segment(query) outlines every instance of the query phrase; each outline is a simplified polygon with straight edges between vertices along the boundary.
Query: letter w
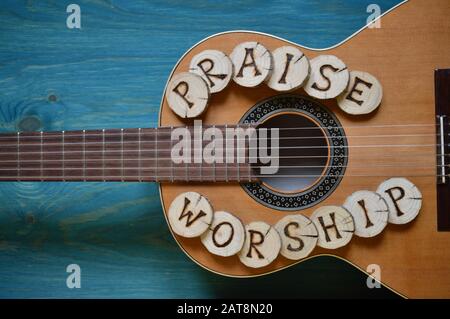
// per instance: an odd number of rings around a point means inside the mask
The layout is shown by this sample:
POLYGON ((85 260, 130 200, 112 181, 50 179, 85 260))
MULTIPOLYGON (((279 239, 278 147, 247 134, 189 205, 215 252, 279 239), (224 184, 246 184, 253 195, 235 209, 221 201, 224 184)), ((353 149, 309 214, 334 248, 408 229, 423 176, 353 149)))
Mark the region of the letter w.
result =
POLYGON ((188 210, 187 207, 190 205, 191 201, 187 198, 185 198, 185 201, 183 210, 181 214, 180 213, 179 221, 180 221, 184 218, 188 219, 187 220, 186 223, 186 227, 190 227, 195 221, 202 217, 206 215, 206 213, 204 213, 201 209, 199 212, 195 217, 191 217, 193 216, 193 214, 192 210, 188 210))

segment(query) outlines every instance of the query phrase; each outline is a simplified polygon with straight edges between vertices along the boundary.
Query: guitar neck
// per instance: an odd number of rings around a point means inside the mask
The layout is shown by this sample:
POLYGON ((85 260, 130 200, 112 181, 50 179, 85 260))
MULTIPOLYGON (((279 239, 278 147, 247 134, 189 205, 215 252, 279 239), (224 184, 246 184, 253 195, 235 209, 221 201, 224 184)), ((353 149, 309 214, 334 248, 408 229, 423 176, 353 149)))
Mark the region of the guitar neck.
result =
MULTIPOLYGON (((191 162, 187 163, 175 163, 171 157, 171 149, 178 141, 171 138, 173 128, 167 127, 160 128, 92 130, 48 132, 20 132, 0 135, 0 181, 111 181, 154 182, 245 182, 253 180, 250 165, 247 161, 243 163, 230 162, 220 163, 191 162)), ((191 149, 196 149, 193 139, 191 149)), ((225 127, 216 127, 223 131, 225 127)))

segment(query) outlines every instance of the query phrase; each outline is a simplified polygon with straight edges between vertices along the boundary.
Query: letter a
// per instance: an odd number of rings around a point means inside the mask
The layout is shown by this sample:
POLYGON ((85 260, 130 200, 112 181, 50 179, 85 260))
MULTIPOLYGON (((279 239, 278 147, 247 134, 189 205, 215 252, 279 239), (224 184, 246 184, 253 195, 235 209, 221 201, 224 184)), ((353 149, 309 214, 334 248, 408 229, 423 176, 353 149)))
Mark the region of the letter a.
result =
POLYGON ((66 11, 68 13, 72 13, 67 17, 66 22, 66 24, 69 29, 73 29, 75 28, 80 29, 81 27, 81 10, 79 5, 75 4, 70 4, 69 6, 68 4, 66 11))

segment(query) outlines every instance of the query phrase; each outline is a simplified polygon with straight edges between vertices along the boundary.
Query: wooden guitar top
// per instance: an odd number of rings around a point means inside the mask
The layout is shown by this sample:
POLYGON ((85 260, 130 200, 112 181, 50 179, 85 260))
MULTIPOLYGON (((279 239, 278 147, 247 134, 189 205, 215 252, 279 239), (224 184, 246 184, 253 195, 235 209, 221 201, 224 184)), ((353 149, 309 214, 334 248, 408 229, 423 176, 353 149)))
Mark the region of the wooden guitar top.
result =
MULTIPOLYGON (((433 79, 434 69, 450 67, 450 2, 446 0, 433 1, 415 0, 403 4, 381 18, 381 28, 365 29, 347 41, 325 51, 308 49, 273 36, 254 32, 230 32, 214 35, 197 44, 186 53, 175 67, 171 76, 188 70, 192 57, 204 50, 213 49, 230 54, 235 46, 246 41, 258 41, 271 51, 284 45, 296 45, 310 59, 322 54, 332 54, 343 60, 350 70, 366 71, 376 76, 383 87, 383 101, 377 111, 368 115, 353 116, 345 113, 337 105, 335 99, 321 101, 335 114, 344 127, 350 146, 362 144, 359 135, 374 135, 363 142, 388 144, 393 141, 380 139, 379 134, 396 135, 417 134, 408 138, 407 143, 424 144, 435 144, 434 83, 433 79)), ((348 196, 359 190, 375 190, 387 177, 406 176, 422 191, 423 203, 421 212, 415 221, 407 225, 389 224, 380 236, 368 239, 354 236, 347 246, 332 251, 316 247, 309 258, 320 255, 329 254, 342 258, 364 272, 371 263, 381 266, 381 282, 406 297, 450 297, 450 232, 437 232, 436 195, 436 177, 431 175, 436 173, 436 153, 434 148, 420 148, 403 149, 405 156, 388 156, 392 150, 388 147, 383 149, 355 148, 350 149, 347 172, 333 194, 316 206, 295 212, 275 210, 260 204, 251 198, 239 184, 162 183, 160 187, 161 201, 166 214, 173 199, 182 192, 195 191, 207 197, 216 211, 228 211, 239 217, 244 224, 259 220, 274 226, 284 216, 299 213, 309 216, 320 206, 331 205, 342 205, 348 196), (370 167, 376 164, 387 168, 376 168, 380 176, 354 177, 370 172, 370 167), (413 161, 422 163, 423 167, 409 167, 401 164, 413 161)), ((211 96, 210 105, 201 118, 205 124, 236 124, 249 109, 259 101, 278 94, 266 85, 261 85, 255 88, 245 88, 232 82, 224 90, 211 96)), ((226 276, 247 277, 262 275, 291 266, 296 262, 280 256, 268 266, 256 269, 247 267, 239 261, 238 256, 220 257, 209 253, 198 238, 186 238, 173 234, 179 245, 196 263, 209 270, 226 276)), ((169 108, 163 95, 160 113, 160 126, 183 125, 191 122, 182 121, 169 108)), ((397 136, 395 143, 402 144, 406 139, 397 136)), ((293 93, 306 95, 301 88, 293 93)))

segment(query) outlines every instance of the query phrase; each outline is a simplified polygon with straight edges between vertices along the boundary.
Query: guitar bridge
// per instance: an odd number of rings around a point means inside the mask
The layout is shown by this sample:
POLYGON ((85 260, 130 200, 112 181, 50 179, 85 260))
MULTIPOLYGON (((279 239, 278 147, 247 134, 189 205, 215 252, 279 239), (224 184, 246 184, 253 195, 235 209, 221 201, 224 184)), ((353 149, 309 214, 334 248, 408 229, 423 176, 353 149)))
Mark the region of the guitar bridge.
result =
POLYGON ((449 131, 448 129, 450 124, 446 115, 438 115, 437 118, 437 169, 437 184, 447 184, 449 179, 448 169, 449 163, 448 165, 449 149, 449 140, 448 142, 449 135, 449 131))
POLYGON ((435 107, 437 118, 437 123, 436 127, 437 133, 437 151, 436 155, 437 159, 437 217, 438 231, 450 231, 450 188, 449 177, 450 139, 449 135, 450 129, 450 69, 439 69, 435 71, 435 107))

